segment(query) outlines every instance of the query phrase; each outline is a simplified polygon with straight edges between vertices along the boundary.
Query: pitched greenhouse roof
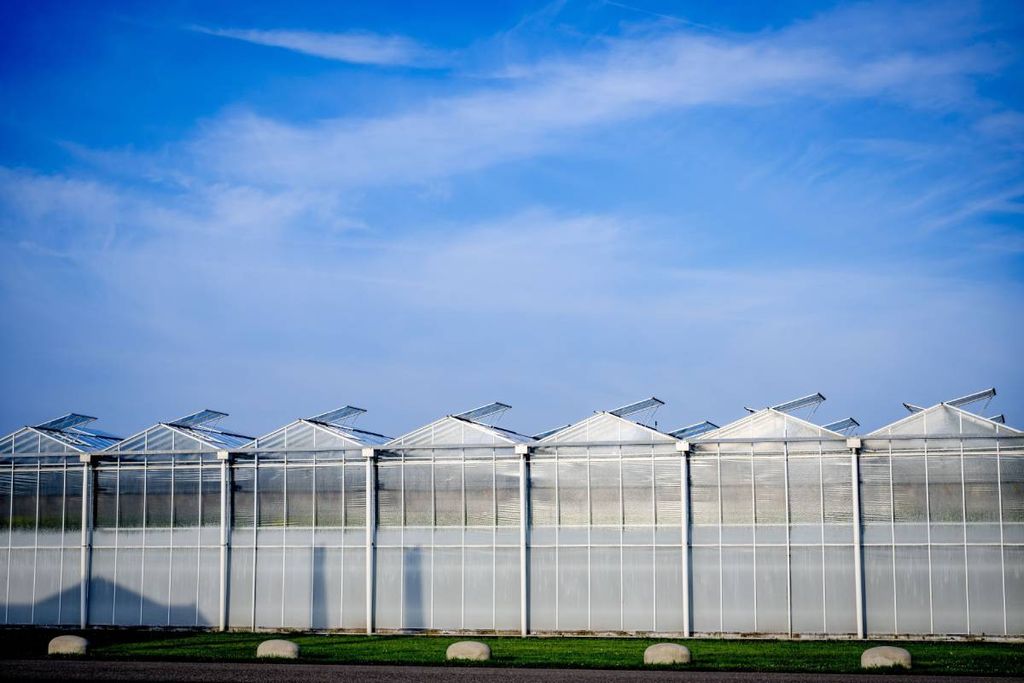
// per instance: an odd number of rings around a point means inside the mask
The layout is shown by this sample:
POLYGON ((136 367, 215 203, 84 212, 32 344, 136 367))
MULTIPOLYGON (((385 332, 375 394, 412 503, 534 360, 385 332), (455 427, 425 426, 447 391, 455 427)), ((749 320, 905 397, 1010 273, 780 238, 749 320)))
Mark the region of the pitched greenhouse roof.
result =
POLYGON ((652 428, 608 411, 599 411, 590 416, 540 439, 540 443, 603 442, 675 442, 676 438, 652 428))
POLYGON ((26 426, 0 439, 0 453, 30 453, 62 451, 89 452, 107 449, 120 442, 121 438, 100 430, 84 426, 96 420, 94 417, 73 413, 68 414, 33 426, 26 426))
POLYGON ((983 417, 947 403, 940 403, 914 413, 870 433, 868 437, 905 435, 926 436, 955 436, 959 435, 982 436, 1016 436, 1024 433, 999 422, 983 417))
POLYGON ((707 440, 765 438, 809 438, 846 439, 842 434, 773 408, 764 408, 715 430, 706 432, 696 437, 696 441, 707 440))
POLYGON ((449 415, 387 442, 384 447, 401 447, 442 445, 446 446, 459 445, 504 445, 535 442, 535 438, 511 430, 482 423, 457 415, 449 415))
POLYGON ((231 449, 240 448, 252 441, 253 437, 215 428, 211 424, 227 416, 227 413, 207 409, 172 421, 158 423, 125 439, 116 446, 117 451, 152 451, 202 449, 231 449))
POLYGON ((259 437, 246 446, 247 449, 306 448, 353 448, 382 445, 390 441, 390 437, 369 431, 356 428, 347 423, 353 418, 367 411, 350 405, 309 418, 298 419, 263 436, 259 437))

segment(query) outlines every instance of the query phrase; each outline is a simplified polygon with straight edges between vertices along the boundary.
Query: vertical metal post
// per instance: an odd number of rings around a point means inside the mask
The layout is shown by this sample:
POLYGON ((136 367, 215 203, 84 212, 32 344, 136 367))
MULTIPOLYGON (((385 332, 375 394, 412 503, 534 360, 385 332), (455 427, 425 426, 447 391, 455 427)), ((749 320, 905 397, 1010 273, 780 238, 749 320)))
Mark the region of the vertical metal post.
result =
POLYGON ((786 591, 787 613, 787 635, 792 636, 793 632, 792 565, 791 520, 791 502, 789 468, 789 453, 788 442, 783 442, 783 473, 784 495, 784 513, 786 548, 786 591))
POLYGON ((847 445, 851 452, 852 504, 852 517, 854 532, 854 559, 856 602, 856 623, 857 637, 861 639, 865 638, 865 615, 863 563, 862 520, 860 494, 859 467, 860 451, 862 444, 860 438, 852 437, 847 439, 847 445))
POLYGON ((517 444, 514 451, 519 457, 519 495, 520 517, 520 607, 521 637, 529 634, 529 526, 530 522, 529 511, 529 455, 530 449, 527 444, 517 444))
POLYGON ((217 457, 220 462, 220 545, 219 570, 220 574, 219 617, 218 630, 223 631, 227 630, 228 620, 229 590, 230 575, 229 570, 230 556, 231 494, 231 480, 230 453, 226 451, 217 451, 217 457))
POLYGON ((371 635, 375 630, 375 564, 377 493, 376 468, 376 449, 372 448, 362 448, 362 454, 365 460, 366 472, 365 484, 366 490, 366 538, 365 542, 366 582, 366 632, 371 635))
POLYGON ((691 637, 692 629, 691 604, 691 546, 689 464, 690 446, 689 441, 682 441, 676 443, 676 449, 681 453, 681 516, 682 536, 681 540, 682 560, 683 635, 686 639, 691 637))
POLYGON ((92 456, 88 454, 82 454, 79 459, 83 464, 83 472, 81 506, 81 542, 80 565, 80 628, 85 629, 88 625, 89 597, 89 588, 91 580, 92 533, 93 522, 92 509, 92 481, 93 475, 92 456))

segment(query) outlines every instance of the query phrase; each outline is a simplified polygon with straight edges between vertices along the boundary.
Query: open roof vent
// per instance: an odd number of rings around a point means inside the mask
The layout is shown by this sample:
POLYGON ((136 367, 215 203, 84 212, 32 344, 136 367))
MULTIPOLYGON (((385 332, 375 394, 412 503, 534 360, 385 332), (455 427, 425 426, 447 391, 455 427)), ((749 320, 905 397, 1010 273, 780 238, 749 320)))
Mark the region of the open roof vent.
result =
MULTIPOLYGON (((814 413, 820 405, 827 398, 819 392, 770 406, 771 409, 783 412, 788 413, 805 408, 811 408, 810 414, 814 413)), ((748 412, 753 413, 758 412, 756 409, 745 407, 748 412)))
POLYGON ((654 415, 660 407, 664 405, 664 401, 652 396, 652 397, 617 408, 608 412, 613 415, 623 418, 629 417, 640 424, 645 424, 651 421, 654 415))
POLYGON ((358 417, 367 411, 364 409, 347 405, 346 406, 319 414, 307 419, 310 421, 345 427, 351 426, 358 417))
POLYGON ((845 434, 851 432, 856 428, 860 426, 860 423, 852 417, 843 419, 824 425, 823 428, 832 431, 845 434))
POLYGON ((668 432, 670 436, 681 439, 691 438, 708 432, 718 428, 718 425, 706 420, 701 422, 668 432))
MULTIPOLYGON (((960 408, 978 402, 985 401, 985 408, 996 395, 996 391, 994 387, 942 402, 947 405, 960 408)), ((923 407, 905 402, 902 405, 911 413, 915 413, 923 411, 923 407)))
POLYGON ((57 431, 61 431, 81 426, 96 421, 97 418, 79 414, 71 413, 34 426, 38 429, 57 431))
POLYGON ((497 420, 505 412, 511 408, 510 405, 499 402, 493 402, 464 412, 453 415, 453 417, 464 419, 476 422, 481 421, 485 418, 495 416, 490 422, 497 420))
POLYGON ((199 427, 212 427, 214 423, 229 415, 219 411, 205 409, 195 413, 172 421, 168 423, 175 426, 192 428, 199 427))

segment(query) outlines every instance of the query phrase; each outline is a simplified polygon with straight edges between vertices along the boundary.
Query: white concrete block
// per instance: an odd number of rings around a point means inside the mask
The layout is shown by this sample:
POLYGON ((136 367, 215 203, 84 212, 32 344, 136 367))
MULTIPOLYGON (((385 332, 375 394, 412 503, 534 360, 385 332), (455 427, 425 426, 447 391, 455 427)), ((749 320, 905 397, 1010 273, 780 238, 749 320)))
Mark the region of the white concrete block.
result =
POLYGON ((459 641, 449 646, 446 651, 446 660, 453 660, 486 661, 490 659, 491 655, 491 651, 488 645, 475 641, 459 641))
POLYGON ((687 663, 691 661, 690 651, 687 647, 673 643, 658 643, 647 648, 644 653, 644 663, 657 665, 687 663))
POLYGON ((863 652, 861 658, 861 668, 868 668, 899 667, 911 669, 911 654, 905 649, 892 646, 877 646, 869 649, 863 652))
POLYGON ((273 658, 296 659, 299 657, 299 646, 295 643, 291 641, 279 639, 274 639, 261 642, 257 649, 257 658, 273 658))
POLYGON ((85 638, 73 635, 64 635, 53 638, 48 644, 48 655, 83 655, 87 654, 88 642, 85 638))

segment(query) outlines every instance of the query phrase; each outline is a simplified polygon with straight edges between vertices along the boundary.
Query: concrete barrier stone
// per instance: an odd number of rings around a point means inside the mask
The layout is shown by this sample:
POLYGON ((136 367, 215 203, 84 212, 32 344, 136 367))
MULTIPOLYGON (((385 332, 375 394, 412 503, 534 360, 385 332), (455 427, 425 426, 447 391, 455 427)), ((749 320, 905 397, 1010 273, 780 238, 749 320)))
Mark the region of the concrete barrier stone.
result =
POLYGON ((692 660, 688 647, 673 643, 658 643, 647 648, 644 653, 644 664, 650 664, 657 665, 688 663, 692 660))
POLYGON ((446 651, 446 660, 453 660, 482 661, 488 661, 491 657, 491 650, 489 646, 483 643, 475 641, 460 641, 450 645, 446 651))
POLYGON ((889 646, 877 646, 864 651, 861 657, 861 668, 870 668, 899 667, 910 669, 912 660, 909 652, 905 649, 899 647, 889 646))
POLYGON ((280 639, 272 639, 260 643, 257 649, 257 658, 270 658, 297 659, 299 656, 299 646, 295 643, 291 641, 280 639))
POLYGON ((48 644, 48 655, 83 655, 87 654, 88 642, 85 638, 73 635, 64 635, 53 638, 48 644))

